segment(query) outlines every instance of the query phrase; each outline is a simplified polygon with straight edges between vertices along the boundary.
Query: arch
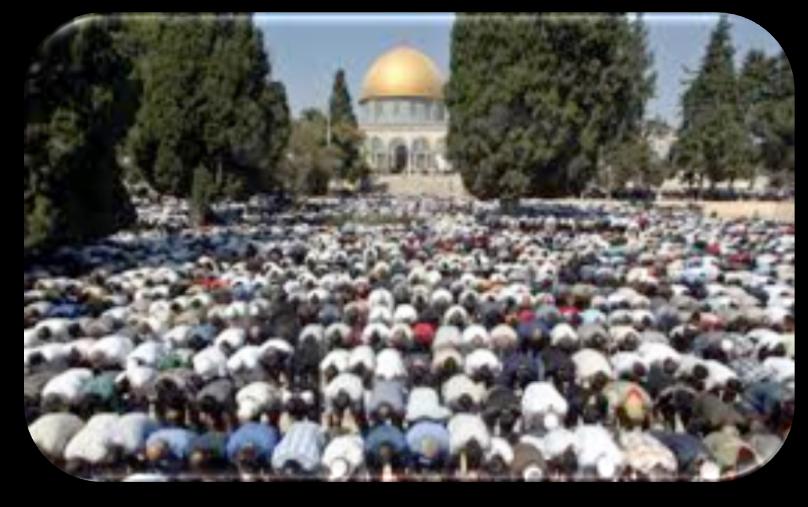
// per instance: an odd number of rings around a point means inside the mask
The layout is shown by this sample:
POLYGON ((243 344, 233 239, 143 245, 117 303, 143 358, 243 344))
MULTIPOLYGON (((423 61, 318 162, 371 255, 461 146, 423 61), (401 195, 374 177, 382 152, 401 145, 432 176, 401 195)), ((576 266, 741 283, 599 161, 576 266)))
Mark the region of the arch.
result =
POLYGON ((389 168, 391 172, 398 173, 407 172, 409 169, 409 158, 410 152, 404 139, 399 137, 396 137, 389 142, 389 168))
POLYGON ((429 141, 424 137, 417 137, 412 144, 412 153, 413 153, 415 169, 421 172, 426 172, 431 169, 430 150, 429 141))
POLYGON ((375 136, 369 140, 370 148, 371 165, 377 170, 381 170, 385 168, 386 162, 386 152, 383 140, 379 136, 375 136))

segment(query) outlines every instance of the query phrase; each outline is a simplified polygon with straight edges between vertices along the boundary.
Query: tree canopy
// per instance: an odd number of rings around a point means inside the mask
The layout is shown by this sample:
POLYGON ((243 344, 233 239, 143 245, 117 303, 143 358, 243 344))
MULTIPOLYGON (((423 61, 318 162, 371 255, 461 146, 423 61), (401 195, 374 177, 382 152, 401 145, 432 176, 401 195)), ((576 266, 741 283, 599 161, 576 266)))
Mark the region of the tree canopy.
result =
POLYGON ((27 254, 70 242, 80 242, 110 233, 134 220, 134 210, 121 182, 115 147, 126 133, 138 104, 137 91, 129 79, 132 64, 117 48, 121 25, 116 17, 86 19, 64 28, 45 42, 30 69, 26 83, 24 97, 26 119, 24 151, 24 250, 27 254))
POLYGON ((173 16, 162 16, 156 20, 134 20, 131 32, 136 39, 138 77, 142 84, 143 102, 130 135, 128 147, 136 164, 149 182, 160 192, 185 197, 190 195, 194 172, 200 167, 211 173, 215 191, 204 195, 242 196, 269 188, 275 181, 272 172, 278 162, 289 135, 289 116, 284 87, 279 83, 270 81, 271 75, 261 33, 246 16, 218 15, 177 19, 173 16))
POLYGON ((712 33, 699 69, 682 96, 682 123, 678 132, 678 140, 673 150, 675 163, 700 179, 706 177, 713 183, 748 176, 751 169, 751 146, 745 126, 741 95, 733 61, 734 49, 731 42, 730 25, 726 16, 722 16, 712 33))
POLYGON ((329 109, 331 125, 331 139, 339 154, 339 160, 336 175, 343 179, 354 181, 365 176, 368 172, 361 153, 363 138, 361 131, 359 130, 350 95, 345 78, 345 73, 343 69, 339 69, 335 75, 329 103, 329 109))
POLYGON ((450 115, 447 149, 448 157, 460 171, 465 185, 473 195, 483 198, 578 194, 596 173, 602 156, 601 148, 628 139, 640 130, 645 103, 652 93, 654 77, 649 71, 651 58, 645 47, 645 32, 640 22, 632 23, 625 16, 611 15, 585 16, 460 14, 456 20, 451 35, 451 77, 446 89, 446 102, 450 115))

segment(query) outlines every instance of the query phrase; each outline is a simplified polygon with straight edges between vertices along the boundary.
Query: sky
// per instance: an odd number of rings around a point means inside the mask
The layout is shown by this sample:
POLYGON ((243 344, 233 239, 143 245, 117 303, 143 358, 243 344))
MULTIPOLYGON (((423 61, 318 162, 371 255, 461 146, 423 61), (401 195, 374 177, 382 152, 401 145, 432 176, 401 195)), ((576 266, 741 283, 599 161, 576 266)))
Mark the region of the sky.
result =
MULTIPOLYGON (((431 57, 443 74, 444 79, 448 78, 450 34, 454 16, 450 13, 428 14, 297 14, 293 13, 273 14, 255 14, 255 22, 263 30, 274 78, 281 80, 285 85, 291 108, 295 115, 307 107, 324 108, 327 103, 335 71, 341 67, 345 70, 350 92, 355 102, 359 94, 364 74, 376 58, 386 51, 400 44, 413 46, 431 57)), ((718 14, 677 14, 654 13, 643 15, 648 31, 648 44, 654 58, 654 70, 657 75, 655 96, 647 104, 646 117, 660 116, 674 127, 679 123, 679 98, 683 90, 683 82, 687 77, 684 68, 697 69, 704 52, 709 36, 718 19, 718 14)), ((782 48, 765 29, 746 18, 729 15, 737 67, 749 49, 760 49, 769 54, 777 54, 782 48)))

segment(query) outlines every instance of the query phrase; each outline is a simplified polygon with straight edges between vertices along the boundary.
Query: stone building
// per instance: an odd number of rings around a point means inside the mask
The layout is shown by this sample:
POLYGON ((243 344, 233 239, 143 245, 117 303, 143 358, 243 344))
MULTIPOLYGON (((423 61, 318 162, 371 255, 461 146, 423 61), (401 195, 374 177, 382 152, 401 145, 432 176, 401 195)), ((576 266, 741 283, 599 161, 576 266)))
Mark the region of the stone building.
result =
POLYGON ((364 150, 369 165, 375 173, 410 174, 429 174, 450 172, 451 168, 445 156, 445 140, 448 122, 447 112, 443 100, 443 80, 437 67, 431 59, 419 51, 408 46, 399 46, 381 55, 371 66, 365 76, 359 102, 359 126, 365 136, 364 150))

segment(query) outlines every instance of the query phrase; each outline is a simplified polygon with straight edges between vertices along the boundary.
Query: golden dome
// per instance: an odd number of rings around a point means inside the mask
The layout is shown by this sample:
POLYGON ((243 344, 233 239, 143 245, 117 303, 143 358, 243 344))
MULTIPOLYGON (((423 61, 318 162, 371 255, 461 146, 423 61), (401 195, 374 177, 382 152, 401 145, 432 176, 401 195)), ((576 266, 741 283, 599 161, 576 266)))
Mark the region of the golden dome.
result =
POLYGON ((431 59, 419 51, 408 47, 397 47, 380 56, 371 66, 364 79, 360 102, 371 98, 394 97, 414 97, 436 99, 442 99, 442 81, 439 70, 431 59))

